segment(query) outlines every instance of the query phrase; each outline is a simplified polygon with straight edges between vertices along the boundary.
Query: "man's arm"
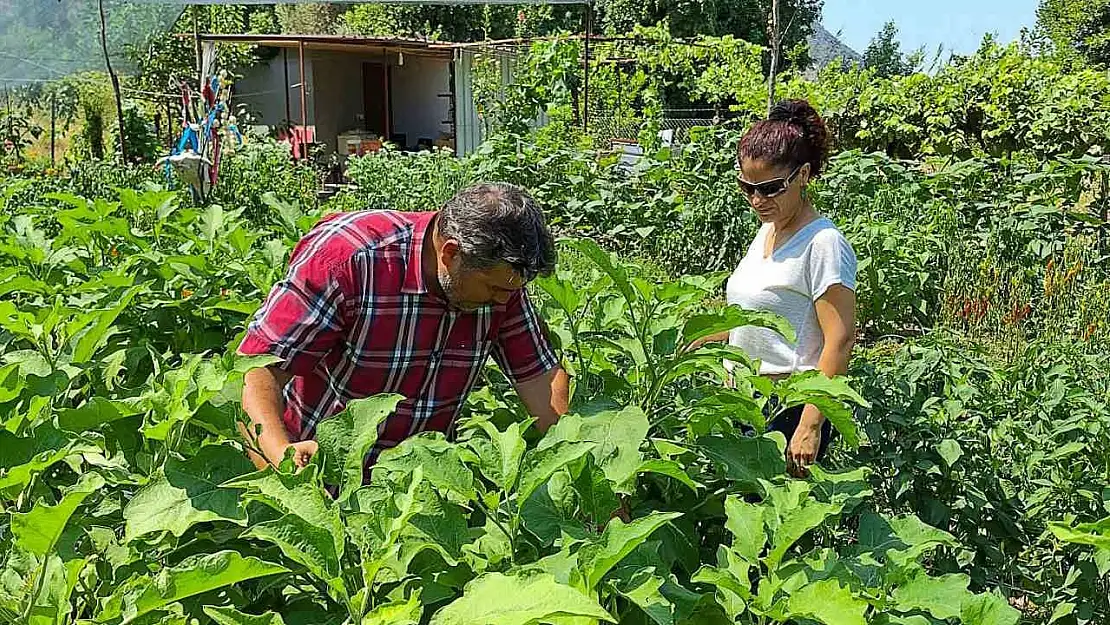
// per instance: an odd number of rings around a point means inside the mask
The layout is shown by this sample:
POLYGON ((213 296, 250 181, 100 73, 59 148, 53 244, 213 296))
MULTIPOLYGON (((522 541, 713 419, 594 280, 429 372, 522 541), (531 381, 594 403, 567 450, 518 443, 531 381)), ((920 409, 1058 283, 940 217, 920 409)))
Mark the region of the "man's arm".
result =
POLYGON ((292 378, 292 374, 274 366, 252 369, 245 375, 242 399, 243 408, 251 420, 250 432, 240 425, 240 432, 251 445, 263 453, 262 457, 251 450, 248 455, 257 468, 262 469, 270 464, 276 465, 281 462, 288 447, 293 446, 295 451, 294 462, 299 467, 304 467, 318 448, 314 440, 291 443, 289 435, 285 428, 282 417, 285 408, 282 391, 292 378), (256 438, 254 432, 261 430, 256 438))
POLYGON ((561 367, 555 367, 547 372, 515 385, 515 389, 531 415, 536 418, 536 426, 542 433, 549 428, 564 414, 569 410, 569 377, 561 367))

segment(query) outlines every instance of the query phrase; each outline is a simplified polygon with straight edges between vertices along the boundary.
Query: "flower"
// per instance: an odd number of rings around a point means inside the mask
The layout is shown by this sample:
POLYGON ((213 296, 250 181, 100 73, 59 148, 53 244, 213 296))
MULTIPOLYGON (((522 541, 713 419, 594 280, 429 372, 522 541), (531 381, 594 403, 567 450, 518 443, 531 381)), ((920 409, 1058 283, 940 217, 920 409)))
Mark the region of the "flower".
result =
POLYGON ((186 288, 182 288, 181 293, 181 295, 182 299, 186 299, 191 297, 194 293, 194 291, 190 289, 186 288))

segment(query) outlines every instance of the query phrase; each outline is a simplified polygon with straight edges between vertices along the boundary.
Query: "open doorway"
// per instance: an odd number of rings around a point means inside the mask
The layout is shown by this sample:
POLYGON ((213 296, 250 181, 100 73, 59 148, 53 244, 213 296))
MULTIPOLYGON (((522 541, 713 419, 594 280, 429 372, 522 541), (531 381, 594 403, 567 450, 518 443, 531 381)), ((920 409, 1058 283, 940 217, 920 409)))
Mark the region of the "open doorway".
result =
POLYGON ((364 115, 365 130, 376 133, 384 140, 392 140, 391 123, 392 113, 391 109, 390 86, 391 81, 390 68, 382 63, 362 63, 363 77, 364 115))

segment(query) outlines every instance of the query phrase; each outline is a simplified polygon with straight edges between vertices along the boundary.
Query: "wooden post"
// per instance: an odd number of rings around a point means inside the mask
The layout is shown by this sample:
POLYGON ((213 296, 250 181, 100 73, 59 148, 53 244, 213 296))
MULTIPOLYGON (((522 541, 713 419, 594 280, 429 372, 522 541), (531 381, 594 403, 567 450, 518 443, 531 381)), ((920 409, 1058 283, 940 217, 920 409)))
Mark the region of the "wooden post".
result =
POLYGON ((768 85, 768 114, 776 103, 776 86, 778 66, 781 43, 779 16, 780 0, 772 0, 770 22, 769 43, 771 47, 771 58, 768 85))
POLYGON ((583 130, 588 133, 589 127, 589 116, 590 100, 589 81, 590 67, 592 24, 592 0, 587 0, 585 7, 585 23, 584 64, 583 103, 583 130))
POLYGON ((285 109, 286 114, 285 119, 288 123, 292 121, 291 112, 291 108, 289 76, 288 59, 288 48, 282 48, 284 76, 284 85, 285 109))
POLYGON ((112 67, 106 41, 106 19, 104 9, 103 0, 98 0, 100 23, 100 40, 106 66, 113 88, 117 112, 118 130, 120 142, 120 150, 122 161, 126 164, 128 160, 126 144, 124 118, 119 80, 112 67))
POLYGON ((5 141, 11 141, 13 146, 13 151, 18 157, 18 150, 15 139, 13 137, 10 91, 10 87, 4 86, 5 103, 6 133, 5 141))
POLYGON ((199 5, 193 5, 192 10, 192 16, 195 52, 198 83, 197 82, 198 93, 203 92, 204 79, 203 68, 203 59, 202 48, 199 35, 198 19, 197 15, 200 9, 199 5))
POLYGON ((56 138, 56 94, 51 91, 50 100, 50 147, 51 167, 53 168, 56 164, 55 148, 56 138))
POLYGON ((307 132, 307 102, 306 79, 304 49, 304 42, 302 38, 298 43, 299 65, 301 97, 301 119, 302 123, 301 146, 301 154, 302 158, 306 156, 306 146, 307 142, 305 139, 307 132))

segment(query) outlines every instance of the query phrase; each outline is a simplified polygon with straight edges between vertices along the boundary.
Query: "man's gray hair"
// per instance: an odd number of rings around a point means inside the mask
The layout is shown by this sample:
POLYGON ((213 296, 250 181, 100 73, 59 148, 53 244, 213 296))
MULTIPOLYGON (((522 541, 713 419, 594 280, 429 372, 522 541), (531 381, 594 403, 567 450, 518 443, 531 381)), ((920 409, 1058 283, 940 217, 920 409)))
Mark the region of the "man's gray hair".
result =
POLYGON ((539 275, 549 275, 554 271, 556 260, 554 239, 546 223, 542 211, 523 188, 507 183, 480 183, 464 189, 447 202, 439 212, 437 230, 442 237, 456 240, 460 247, 463 266, 470 269, 488 269, 506 262, 527 281, 539 275))

